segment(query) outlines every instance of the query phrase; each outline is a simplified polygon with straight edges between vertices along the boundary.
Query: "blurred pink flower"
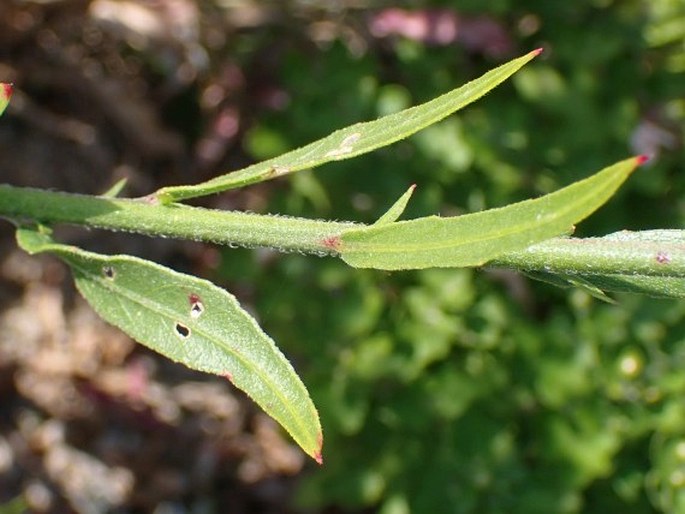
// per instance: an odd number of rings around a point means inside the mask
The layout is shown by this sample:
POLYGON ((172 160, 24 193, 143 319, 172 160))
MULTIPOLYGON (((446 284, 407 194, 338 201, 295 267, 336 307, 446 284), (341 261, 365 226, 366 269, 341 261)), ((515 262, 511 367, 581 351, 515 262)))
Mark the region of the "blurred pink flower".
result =
POLYGON ((630 139, 630 145, 633 152, 637 154, 642 154, 650 156, 650 160, 656 160, 663 150, 672 150, 678 146, 679 139, 676 134, 657 123, 649 119, 642 119, 632 133, 630 139))
POLYGON ((512 54, 514 50, 513 42, 505 29, 499 22, 488 16, 461 16, 449 9, 416 10, 412 11, 396 8, 388 8, 380 11, 371 17, 368 24, 371 34, 379 39, 394 36, 400 36, 432 45, 443 46, 451 44, 461 45, 470 51, 484 54, 493 57, 502 57, 512 54))

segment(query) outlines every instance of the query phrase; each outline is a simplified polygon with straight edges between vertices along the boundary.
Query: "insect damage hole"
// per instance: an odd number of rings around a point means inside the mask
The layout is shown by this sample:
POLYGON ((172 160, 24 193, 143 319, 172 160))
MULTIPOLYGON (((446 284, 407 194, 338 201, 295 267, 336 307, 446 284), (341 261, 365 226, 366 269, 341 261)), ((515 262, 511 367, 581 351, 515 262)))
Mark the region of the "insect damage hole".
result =
POLYGON ((184 340, 188 338, 190 336, 191 332, 190 328, 184 325, 179 322, 176 322, 175 327, 175 331, 178 336, 182 339, 184 340))
POLYGON ((115 271, 113 267, 108 265, 107 266, 103 266, 102 271, 103 275, 108 279, 113 280, 115 277, 115 271))
POLYGON ((285 175, 291 172, 291 170, 289 167, 278 165, 271 165, 268 171, 268 175, 271 177, 277 177, 285 175))
POLYGON ((344 138, 340 143, 338 148, 332 150, 326 153, 326 157, 334 158, 339 158, 353 151, 352 145, 360 139, 361 135, 360 133, 352 133, 344 138))
POLYGON ((191 293, 188 298, 190 305, 190 316, 194 319, 199 318, 203 313, 205 309, 203 302, 197 294, 191 293))

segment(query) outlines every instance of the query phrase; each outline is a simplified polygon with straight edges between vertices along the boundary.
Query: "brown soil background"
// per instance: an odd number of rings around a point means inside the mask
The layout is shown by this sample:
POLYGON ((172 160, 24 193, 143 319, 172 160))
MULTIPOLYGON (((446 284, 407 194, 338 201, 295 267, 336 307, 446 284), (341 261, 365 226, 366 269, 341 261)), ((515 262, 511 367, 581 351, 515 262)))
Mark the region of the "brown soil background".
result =
MULTIPOLYGON (((274 423, 226 381, 187 370, 146 350, 99 319, 76 293, 67 269, 52 257, 29 258, 15 247, 11 223, 0 223, 0 505, 21 495, 33 512, 153 512, 160 513, 197 512, 265 513, 286 512, 295 479, 310 463, 274 423)), ((0 2, 0 80, 15 83, 15 94, 0 127, 0 180, 9 184, 99 194, 122 177, 128 178, 126 196, 143 195, 164 184, 197 181, 246 162, 236 145, 251 113, 278 103, 279 91, 267 80, 269 59, 259 61, 264 69, 240 69, 225 52, 232 36, 272 22, 277 13, 250 5, 225 12, 212 4, 179 0, 138 2, 84 1, 14 2, 0 2), (171 124, 167 115, 173 103, 201 87, 202 112, 189 113, 201 133, 187 134, 183 123, 171 124)), ((183 271, 209 275, 217 252, 203 245, 66 228, 60 231, 60 238, 97 251, 141 255, 183 271)), ((224 196, 222 207, 248 208, 261 198, 259 189, 248 196, 224 196)))

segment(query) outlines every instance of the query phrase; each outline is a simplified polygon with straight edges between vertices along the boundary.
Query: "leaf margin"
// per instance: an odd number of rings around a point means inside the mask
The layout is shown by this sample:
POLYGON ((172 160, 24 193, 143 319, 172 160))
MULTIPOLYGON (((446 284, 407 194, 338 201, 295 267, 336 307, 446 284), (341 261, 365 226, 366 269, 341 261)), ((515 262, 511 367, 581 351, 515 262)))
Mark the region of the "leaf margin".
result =
MULTIPOLYGON (((280 351, 270 337, 263 332, 254 318, 242 308, 235 297, 223 289, 206 280, 172 270, 154 262, 128 255, 114 255, 108 256, 86 251, 75 246, 56 243, 50 236, 50 228, 40 226, 37 230, 19 226, 16 232, 17 244, 30 255, 47 252, 57 256, 70 267, 78 290, 100 317, 121 330, 138 342, 171 360, 182 364, 192 369, 221 376, 230 380, 236 387, 244 392, 285 429, 302 449, 318 463, 322 463, 323 434, 318 413, 306 388, 290 363, 280 351), (257 333, 261 334, 270 345, 269 349, 281 360, 280 365, 290 372, 289 378, 299 389, 298 402, 305 402, 298 407, 308 420, 304 422, 293 413, 294 423, 275 411, 274 405, 256 395, 253 387, 245 387, 244 381, 234 372, 219 369, 205 365, 195 365, 159 349, 160 345, 141 340, 136 334, 140 330, 131 330, 118 321, 113 319, 94 301, 83 281, 79 279, 79 265, 74 262, 79 259, 90 259, 97 262, 101 270, 111 265, 112 270, 119 269, 122 262, 132 263, 188 282, 188 290, 196 290, 190 284, 212 289, 214 293, 222 295, 237 309, 257 333), (310 429, 305 428, 307 423, 311 424, 310 429)), ((272 387, 278 396, 282 396, 282 390, 272 387)), ((169 316, 175 322, 179 316, 169 316)))
POLYGON ((290 174, 297 171, 313 168, 329 162, 352 158, 392 144, 413 134, 443 119, 484 96, 511 76, 543 51, 541 47, 488 71, 479 77, 428 101, 377 119, 358 123, 339 129, 320 139, 276 157, 219 176, 199 184, 163 187, 149 196, 162 204, 166 204, 213 194, 290 174), (365 133, 382 126, 388 127, 386 135, 377 142, 363 146, 370 138, 365 138, 365 133), (419 121, 408 127, 403 127, 412 121, 412 117, 419 121), (427 114, 432 109, 437 111, 431 115, 427 114))

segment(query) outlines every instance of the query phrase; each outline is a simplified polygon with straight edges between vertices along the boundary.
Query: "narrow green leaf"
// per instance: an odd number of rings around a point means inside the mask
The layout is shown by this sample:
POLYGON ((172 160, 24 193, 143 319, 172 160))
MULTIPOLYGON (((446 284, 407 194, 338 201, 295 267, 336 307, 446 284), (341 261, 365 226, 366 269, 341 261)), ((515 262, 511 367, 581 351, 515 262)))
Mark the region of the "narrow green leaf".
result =
POLYGON ((116 182, 115 184, 110 187, 107 191, 100 195, 104 198, 115 198, 119 196, 119 195, 126 185, 128 181, 128 179, 124 177, 116 182))
POLYGON ((401 216, 417 185, 413 184, 373 225, 374 226, 386 225, 394 222, 401 216))
POLYGON ((580 239, 576 238, 554 239, 537 244, 518 252, 504 254, 491 264, 516 267, 535 278, 560 285, 588 285, 599 290, 636 293, 669 298, 685 298, 685 230, 624 231, 602 237, 580 239))
POLYGON ((523 249, 535 243, 569 232, 575 224, 588 216, 608 200, 636 167, 645 160, 641 157, 625 160, 606 168, 594 175, 543 197, 481 212, 456 217, 444 218, 433 216, 379 226, 356 228, 343 231, 337 248, 343 260, 353 267, 393 270, 435 267, 457 267, 481 265, 505 253, 523 249))
POLYGON ((328 162, 351 158, 391 144, 408 136, 442 119, 478 99, 508 78, 541 52, 541 48, 498 67, 461 87, 425 103, 373 121, 356 124, 339 130, 315 142, 280 156, 216 178, 197 185, 168 187, 160 189, 154 195, 162 204, 195 197, 208 195, 285 175, 294 172, 315 167, 328 162))
POLYGON ((587 276, 583 279, 599 288, 607 291, 643 294, 649 296, 661 298, 685 298, 685 278, 679 277, 667 277, 620 274, 587 276))
POLYGON ((0 82, 0 115, 3 114, 8 104, 13 91, 13 87, 12 84, 0 82))
POLYGON ((566 275, 558 275, 535 270, 537 271, 524 271, 525 275, 532 279, 550 284, 558 287, 565 288, 576 287, 596 298, 607 303, 615 304, 617 302, 606 295, 604 291, 590 281, 577 277, 566 275))
POLYGON ((321 463, 322 433, 318 415, 305 387, 288 361, 253 319, 229 293, 207 281, 173 271, 157 264, 130 256, 104 256, 54 242, 46 234, 20 228, 17 233, 18 244, 29 253, 50 252, 64 260, 72 270, 78 289, 99 315, 141 343, 173 360, 195 369, 224 376, 249 396, 286 429, 307 454, 321 463))

